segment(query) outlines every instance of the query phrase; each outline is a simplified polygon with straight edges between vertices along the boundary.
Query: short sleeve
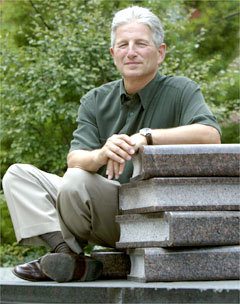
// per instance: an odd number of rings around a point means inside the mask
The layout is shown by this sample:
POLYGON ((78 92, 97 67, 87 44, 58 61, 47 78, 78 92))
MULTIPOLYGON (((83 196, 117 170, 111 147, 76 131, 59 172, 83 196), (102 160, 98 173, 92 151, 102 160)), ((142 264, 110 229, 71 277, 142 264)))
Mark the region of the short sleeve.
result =
POLYGON ((81 104, 78 111, 78 116, 77 121, 78 125, 76 130, 73 133, 73 139, 71 142, 70 152, 74 150, 82 149, 87 150, 91 150, 100 148, 101 144, 99 138, 99 134, 97 125, 96 120, 95 107, 96 109, 95 102, 94 93, 90 92, 81 99, 81 104))
POLYGON ((221 130, 218 124, 215 116, 213 115, 205 101, 203 96, 199 85, 193 81, 189 80, 185 85, 181 95, 180 102, 181 107, 180 108, 180 125, 187 125, 197 123, 211 126, 216 128, 221 135, 221 130))

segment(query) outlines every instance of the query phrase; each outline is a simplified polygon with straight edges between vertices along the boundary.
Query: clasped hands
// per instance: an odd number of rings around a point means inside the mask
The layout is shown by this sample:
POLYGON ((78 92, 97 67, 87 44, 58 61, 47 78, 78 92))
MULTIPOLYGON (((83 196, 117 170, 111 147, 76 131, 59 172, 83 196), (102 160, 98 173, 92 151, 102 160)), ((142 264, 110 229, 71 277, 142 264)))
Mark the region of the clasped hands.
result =
POLYGON ((117 134, 113 135, 109 138, 107 140, 104 146, 102 147, 101 152, 102 156, 107 167, 106 170, 106 174, 109 180, 113 178, 118 179, 120 175, 124 172, 126 161, 131 160, 132 156, 138 151, 141 146, 147 144, 146 139, 142 134, 136 133, 135 135, 129 136, 125 134, 117 134))

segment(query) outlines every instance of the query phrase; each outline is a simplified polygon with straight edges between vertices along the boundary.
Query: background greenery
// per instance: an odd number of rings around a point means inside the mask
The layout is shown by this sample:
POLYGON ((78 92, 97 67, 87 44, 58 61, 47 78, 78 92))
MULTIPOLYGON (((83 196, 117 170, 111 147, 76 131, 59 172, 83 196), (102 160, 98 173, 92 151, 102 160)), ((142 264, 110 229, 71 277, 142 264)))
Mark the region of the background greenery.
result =
MULTIPOLYGON (((62 175, 66 168, 66 156, 72 136, 72 132, 76 126, 75 121, 81 97, 92 88, 120 77, 114 66, 109 52, 110 42, 110 28, 111 20, 115 12, 132 4, 148 7, 161 18, 165 30, 167 49, 166 59, 159 69, 163 74, 184 75, 196 81, 201 85, 206 101, 217 117, 223 132, 222 143, 239 143, 239 66, 238 56, 239 34, 239 1, 234 1, 134 0, 136 1, 115 0, 4 0, 0 5, 1 15, 1 58, 0 64, 1 76, 1 111, 0 115, 1 125, 1 178, 12 163, 30 163, 46 171, 62 175)), ((4 197, 1 193, 0 198, 1 224, 1 239, 3 244, 11 244, 16 242, 4 197)), ((30 249, 19 255, 29 254, 32 258, 30 249)), ((14 244, 14 252, 18 252, 14 244)))

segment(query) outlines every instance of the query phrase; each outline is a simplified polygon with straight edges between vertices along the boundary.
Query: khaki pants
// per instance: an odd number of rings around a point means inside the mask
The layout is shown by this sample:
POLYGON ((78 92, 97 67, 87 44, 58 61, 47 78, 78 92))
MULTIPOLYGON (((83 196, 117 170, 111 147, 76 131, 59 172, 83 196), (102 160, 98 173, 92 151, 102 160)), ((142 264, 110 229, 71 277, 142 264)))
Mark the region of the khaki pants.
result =
POLYGON ((115 247, 115 242, 119 241, 119 225, 115 223, 115 217, 118 212, 118 191, 120 184, 115 181, 111 181, 97 174, 88 172, 77 168, 70 168, 62 178, 56 175, 44 172, 31 165, 19 164, 15 164, 10 167, 3 178, 3 187, 9 210, 15 231, 17 241, 22 244, 43 245, 44 241, 37 236, 50 232, 57 231, 61 231, 66 242, 73 251, 77 253, 81 252, 83 243, 90 242, 98 245, 115 247))

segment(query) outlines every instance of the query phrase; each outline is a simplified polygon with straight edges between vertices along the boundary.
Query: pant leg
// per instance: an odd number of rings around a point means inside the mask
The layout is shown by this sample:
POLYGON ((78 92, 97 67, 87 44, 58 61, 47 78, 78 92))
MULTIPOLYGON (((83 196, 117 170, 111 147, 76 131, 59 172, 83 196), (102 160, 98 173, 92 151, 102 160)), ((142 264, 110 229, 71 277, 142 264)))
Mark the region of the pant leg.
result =
POLYGON ((115 242, 119 240, 120 232, 119 226, 115 221, 115 217, 118 212, 118 191, 120 184, 115 181, 111 181, 97 174, 88 172, 77 168, 69 168, 64 176, 59 190, 57 202, 57 207, 59 215, 59 219, 63 235, 64 238, 70 248, 76 248, 76 238, 89 241, 99 245, 115 247, 115 242))
POLYGON ((60 231, 60 227, 56 207, 57 192, 62 179, 62 178, 56 175, 44 172, 31 165, 21 164, 16 164, 9 167, 3 179, 3 187, 5 196, 15 231, 17 241, 23 244, 40 245, 46 245, 46 243, 40 238, 38 236, 49 232, 60 231))

